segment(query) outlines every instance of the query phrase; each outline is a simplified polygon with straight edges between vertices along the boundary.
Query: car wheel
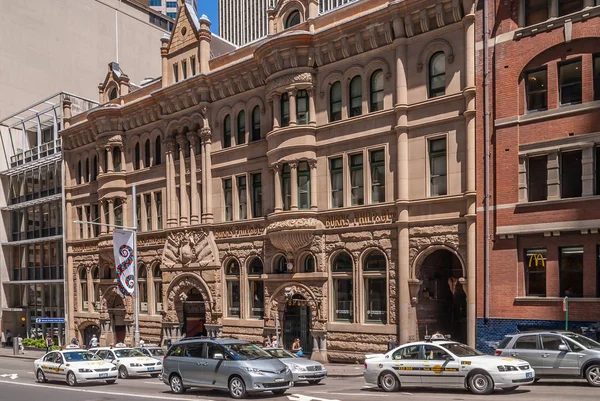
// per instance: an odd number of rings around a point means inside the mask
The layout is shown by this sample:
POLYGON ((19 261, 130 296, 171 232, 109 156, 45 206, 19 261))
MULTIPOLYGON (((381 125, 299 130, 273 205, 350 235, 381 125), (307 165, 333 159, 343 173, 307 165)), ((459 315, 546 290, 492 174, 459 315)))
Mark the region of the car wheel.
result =
POLYGON ((320 380, 309 380, 308 383, 312 385, 316 385, 320 383, 322 381, 320 380))
POLYGON ((244 382, 241 378, 236 376, 232 378, 229 382, 229 392, 232 398, 236 399, 240 399, 245 398, 247 394, 246 387, 244 382))
POLYGON ((73 372, 69 372, 67 376, 67 381, 68 385, 72 387, 76 385, 77 384, 77 380, 75 375, 73 372))
POLYGON ((389 372, 383 374, 380 378, 379 383, 380 381, 380 386, 384 391, 389 392, 394 392, 398 390, 400 384, 397 378, 393 373, 389 372))
POLYGON ((600 364, 593 364, 586 369, 585 376, 586 379, 591 386, 600 387, 600 364))
POLYGON ((494 384, 492 379, 487 373, 481 372, 476 372, 470 376, 468 380, 469 384, 469 388, 472 393, 478 395, 486 395, 492 392, 494 388, 494 384))
POLYGON ((287 389, 279 389, 277 390, 272 390, 272 392, 276 395, 282 395, 286 393, 287 389))
POLYGON ((123 379, 127 379, 129 375, 128 374, 127 368, 125 366, 121 366, 119 369, 119 378, 123 379))
POLYGON ((513 387, 508 387, 501 389, 505 392, 511 392, 516 390, 519 386, 511 386, 513 387))
POLYGON ((109 384, 115 384, 116 380, 107 380, 106 383, 109 384))
POLYGON ((45 375, 41 369, 38 369, 37 373, 36 374, 36 378, 39 383, 43 383, 47 382, 45 375))
POLYGON ((186 390, 183 384, 181 377, 177 375, 172 375, 169 381, 170 383, 170 387, 172 392, 178 394, 183 394, 186 390))
POLYGON ((157 378, 160 374, 158 373, 154 373, 149 375, 153 378, 157 378))

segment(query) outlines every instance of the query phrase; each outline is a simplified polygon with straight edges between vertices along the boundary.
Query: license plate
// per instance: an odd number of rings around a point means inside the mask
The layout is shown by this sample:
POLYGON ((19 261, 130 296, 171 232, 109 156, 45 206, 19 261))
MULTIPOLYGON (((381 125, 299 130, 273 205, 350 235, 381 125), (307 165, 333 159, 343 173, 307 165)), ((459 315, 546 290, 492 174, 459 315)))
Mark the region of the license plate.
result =
POLYGON ((156 369, 154 367, 151 367, 147 368, 147 371, 153 371, 156 369))
POLYGON ((527 372, 526 374, 526 378, 532 378, 533 376, 532 372, 527 372))
POLYGON ((108 377, 108 373, 100 373, 99 376, 100 378, 107 377, 108 377))
POLYGON ((280 383, 278 382, 283 382, 286 380, 282 378, 278 378, 280 379, 275 379, 275 382, 280 383))

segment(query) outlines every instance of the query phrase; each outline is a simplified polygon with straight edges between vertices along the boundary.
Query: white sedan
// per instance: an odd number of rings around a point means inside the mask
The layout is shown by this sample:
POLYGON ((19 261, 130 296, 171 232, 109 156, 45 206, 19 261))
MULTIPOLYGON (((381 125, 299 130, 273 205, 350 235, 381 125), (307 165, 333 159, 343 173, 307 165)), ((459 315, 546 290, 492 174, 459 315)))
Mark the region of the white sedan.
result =
POLYGON ((402 386, 445 387, 463 387, 478 395, 490 394, 495 388, 510 391, 515 390, 518 386, 534 383, 535 373, 528 362, 513 358, 506 358, 486 355, 466 345, 456 342, 446 340, 442 341, 428 341, 409 343, 394 349, 385 354, 366 355, 364 377, 367 383, 373 384, 388 392, 396 391, 402 386))
POLYGON ((132 348, 124 347, 102 347, 91 350, 100 358, 115 365, 120 379, 125 379, 131 376, 135 376, 148 374, 153 377, 158 377, 162 369, 162 362, 147 356, 140 351, 132 348))
POLYGON ((70 386, 74 386, 79 383, 94 381, 104 381, 109 384, 115 383, 117 376, 117 368, 111 363, 105 362, 90 352, 79 349, 70 349, 50 352, 39 359, 34 361, 34 370, 38 382, 42 383, 51 380, 55 380, 66 381, 70 386))

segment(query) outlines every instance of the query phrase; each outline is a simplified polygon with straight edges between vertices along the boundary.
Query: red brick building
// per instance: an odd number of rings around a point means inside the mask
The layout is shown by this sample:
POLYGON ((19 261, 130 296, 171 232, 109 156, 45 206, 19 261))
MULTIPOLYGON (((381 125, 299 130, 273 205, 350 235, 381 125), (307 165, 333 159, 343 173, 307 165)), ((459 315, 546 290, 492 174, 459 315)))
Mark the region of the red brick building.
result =
POLYGON ((485 257, 485 148, 484 69, 483 54, 486 44, 482 34, 484 25, 482 3, 477 15, 477 128, 478 254, 477 312, 478 346, 487 350, 507 333, 532 329, 565 328, 564 296, 569 296, 569 328, 596 337, 600 331, 600 122, 600 0, 498 0, 489 2, 488 79, 489 109, 489 264, 485 257))

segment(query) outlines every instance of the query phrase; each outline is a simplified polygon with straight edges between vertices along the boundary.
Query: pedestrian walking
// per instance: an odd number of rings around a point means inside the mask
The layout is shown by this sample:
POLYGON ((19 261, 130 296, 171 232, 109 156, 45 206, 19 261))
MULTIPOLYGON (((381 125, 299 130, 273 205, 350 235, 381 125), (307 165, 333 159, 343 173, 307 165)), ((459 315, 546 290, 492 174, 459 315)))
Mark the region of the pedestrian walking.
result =
POLYGON ((273 334, 271 341, 271 347, 274 348, 278 348, 279 346, 279 344, 276 336, 274 335, 273 334))
POLYGON ((95 334, 94 334, 91 339, 89 344, 89 348, 93 348, 98 346, 98 340, 95 334))
POLYGON ((53 345, 53 340, 50 333, 47 333, 46 340, 46 353, 52 351, 53 345))
POLYGON ((22 337, 17 337, 19 353, 21 354, 25 354, 24 349, 24 347, 22 343, 22 337))
POLYGON ((13 338, 12 334, 10 330, 7 330, 6 335, 6 342, 7 346, 12 347, 13 343, 13 338))

